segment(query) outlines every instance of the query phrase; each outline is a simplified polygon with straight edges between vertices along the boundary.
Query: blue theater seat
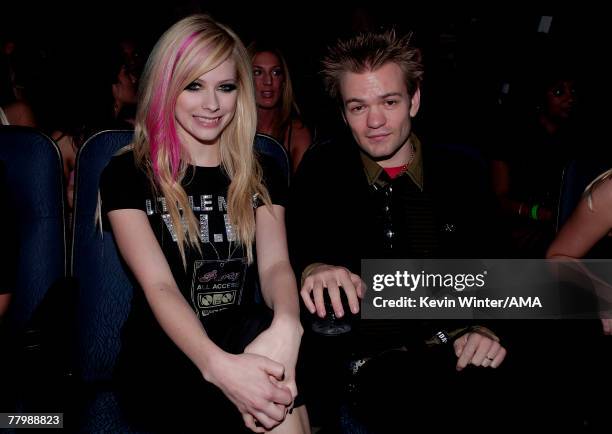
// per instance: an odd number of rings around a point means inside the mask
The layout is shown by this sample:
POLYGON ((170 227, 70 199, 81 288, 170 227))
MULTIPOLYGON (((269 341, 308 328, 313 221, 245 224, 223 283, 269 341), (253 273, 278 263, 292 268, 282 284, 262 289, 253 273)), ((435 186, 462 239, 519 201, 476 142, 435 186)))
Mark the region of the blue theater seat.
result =
POLYGON ((133 131, 124 130, 120 131, 104 131, 96 134, 86 141, 78 151, 76 162, 71 264, 71 273, 78 288, 76 345, 74 355, 75 374, 81 386, 82 400, 79 404, 80 412, 78 431, 91 433, 114 432, 133 432, 121 416, 111 381, 115 364, 120 348, 121 328, 128 315, 134 286, 120 258, 112 233, 108 231, 102 232, 96 218, 100 175, 114 154, 132 140, 133 131))
POLYGON ((286 177, 288 183, 289 183, 291 170, 291 166, 287 152, 281 143, 280 143, 274 138, 265 134, 258 133, 255 138, 254 147, 258 153, 271 157, 276 163, 286 177))
MULTIPOLYGON (((3 227, 4 232, 13 238, 12 251, 2 253, 14 264, 4 272, 13 275, 12 280, 3 276, 3 282, 12 281, 13 296, 7 319, 9 325, 17 330, 23 328, 28 322, 49 289, 66 276, 64 212, 64 197, 62 160, 59 149, 49 137, 34 129, 14 126, 5 126, 0 128, 0 163, 2 167, 2 181, 6 197, 2 198, 2 214, 10 223, 9 227, 3 227)), ((4 242, 4 249, 8 248, 4 242)))
POLYGON ((0 258, 1 285, 13 295, 4 324, 7 341, 0 340, 0 398, 0 411, 16 411, 21 412, 63 410, 61 394, 53 389, 64 380, 68 348, 67 330, 64 326, 70 321, 62 314, 70 308, 64 301, 67 294, 64 213, 64 195, 62 161, 59 149, 49 137, 32 128, 4 125, 0 130, 0 226, 3 233, 0 258))

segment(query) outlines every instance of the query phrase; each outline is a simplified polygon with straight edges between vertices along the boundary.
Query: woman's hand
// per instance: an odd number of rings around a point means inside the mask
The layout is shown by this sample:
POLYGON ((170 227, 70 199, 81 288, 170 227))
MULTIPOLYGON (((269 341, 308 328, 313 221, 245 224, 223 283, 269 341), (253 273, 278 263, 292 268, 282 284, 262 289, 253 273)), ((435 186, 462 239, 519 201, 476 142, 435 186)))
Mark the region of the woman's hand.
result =
POLYGON ((283 365, 284 369, 284 378, 276 378, 271 381, 281 380, 281 385, 288 387, 292 395, 292 401, 297 395, 297 388, 295 380, 295 368, 297 361, 300 343, 303 332, 303 329, 299 321, 287 319, 282 320, 276 319, 272 322, 271 326, 256 337, 245 349, 245 354, 255 354, 263 356, 283 365))
POLYGON ((285 370, 283 365, 261 355, 247 353, 236 355, 223 352, 210 363, 208 369, 203 374, 206 380, 216 385, 237 408, 242 415, 246 426, 255 432, 264 432, 277 426, 283 421, 286 415, 286 409, 293 401, 292 391, 281 383, 285 375, 285 370))

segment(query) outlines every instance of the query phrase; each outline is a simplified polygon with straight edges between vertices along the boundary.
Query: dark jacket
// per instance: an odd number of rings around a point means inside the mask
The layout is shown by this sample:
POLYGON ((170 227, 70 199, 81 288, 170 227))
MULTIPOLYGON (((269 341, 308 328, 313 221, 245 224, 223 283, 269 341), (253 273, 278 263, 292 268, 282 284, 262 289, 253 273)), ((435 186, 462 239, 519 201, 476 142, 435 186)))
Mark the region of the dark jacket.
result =
MULTIPOLYGON (((367 174, 357 145, 351 141, 322 144, 312 149, 306 154, 292 183, 287 215, 290 252, 298 280, 307 265, 318 262, 346 267, 356 274, 360 274, 360 259, 372 258, 478 258, 493 257, 494 238, 490 229, 492 225, 492 195, 488 190, 488 172, 484 162, 465 153, 446 149, 421 146, 413 165, 422 161, 422 189, 407 173, 392 180, 383 172, 373 184, 367 174)), ((414 323, 410 321, 411 335, 420 338, 434 329, 415 330, 414 323)))
MULTIPOLYGON (((423 146, 423 191, 408 177, 403 175, 388 183, 392 187, 390 209, 385 211, 385 186, 369 184, 357 145, 353 143, 328 142, 311 149, 306 155, 292 183, 288 211, 288 229, 292 258, 298 274, 310 263, 319 262, 345 266, 358 275, 361 258, 475 258, 490 257, 495 246, 492 236, 492 195, 488 189, 487 170, 481 161, 460 152, 423 146), (387 242, 387 213, 391 213, 395 241, 390 249, 387 242)), ((383 172, 383 181, 389 181, 383 172)))

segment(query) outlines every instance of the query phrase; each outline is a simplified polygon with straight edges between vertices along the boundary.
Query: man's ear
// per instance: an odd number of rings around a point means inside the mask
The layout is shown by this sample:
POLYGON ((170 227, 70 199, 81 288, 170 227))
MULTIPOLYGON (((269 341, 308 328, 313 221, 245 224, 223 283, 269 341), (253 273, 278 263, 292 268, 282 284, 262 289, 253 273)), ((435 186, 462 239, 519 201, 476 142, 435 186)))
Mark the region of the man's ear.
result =
POLYGON ((410 116, 411 118, 415 117, 419 110, 420 106, 420 88, 417 88, 411 98, 410 116))

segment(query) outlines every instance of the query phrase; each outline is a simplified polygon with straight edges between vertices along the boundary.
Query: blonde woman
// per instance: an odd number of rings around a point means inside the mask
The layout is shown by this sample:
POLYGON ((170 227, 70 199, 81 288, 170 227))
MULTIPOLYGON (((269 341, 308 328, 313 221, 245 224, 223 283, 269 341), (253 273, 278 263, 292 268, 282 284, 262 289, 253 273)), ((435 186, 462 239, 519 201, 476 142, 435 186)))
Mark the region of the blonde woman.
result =
POLYGON ((245 48, 233 31, 204 15, 193 15, 178 22, 160 38, 153 50, 142 77, 133 145, 112 160, 101 177, 102 210, 107 217, 121 254, 143 291, 136 291, 131 313, 125 328, 123 346, 117 372, 123 408, 131 420, 154 430, 213 432, 263 431, 300 433, 309 431, 305 408, 296 398, 295 368, 302 332, 295 279, 288 260, 284 223, 284 196, 282 176, 263 169, 252 149, 257 124, 251 65, 245 48), (255 259, 265 305, 256 304, 250 271, 255 259))

